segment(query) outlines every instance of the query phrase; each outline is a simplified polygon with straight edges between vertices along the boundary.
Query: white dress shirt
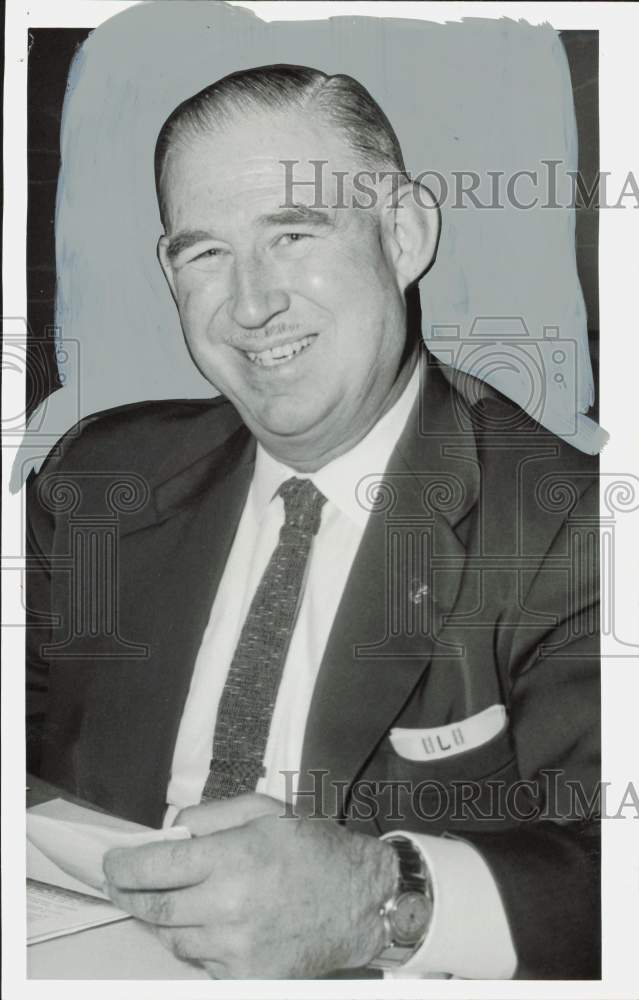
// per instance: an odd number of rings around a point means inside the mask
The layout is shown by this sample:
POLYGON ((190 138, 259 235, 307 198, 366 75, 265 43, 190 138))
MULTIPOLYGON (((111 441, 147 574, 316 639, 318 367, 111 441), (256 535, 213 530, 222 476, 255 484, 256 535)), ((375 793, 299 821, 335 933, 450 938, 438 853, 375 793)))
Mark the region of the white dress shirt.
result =
MULTIPOLYGON (((276 494, 281 484, 290 477, 309 478, 327 499, 310 555, 305 587, 281 678, 264 759, 266 775, 259 780, 256 791, 283 800, 295 793, 295 777, 284 779, 282 771, 299 773, 307 716, 324 649, 370 512, 357 501, 357 485, 363 477, 384 471, 419 393, 419 373, 417 369, 399 399, 355 447, 312 474, 299 473, 275 460, 258 444, 253 479, 200 647, 178 733, 168 788, 165 826, 171 825, 180 809, 199 803, 208 772, 219 701, 242 627, 256 589, 277 542, 284 515, 283 500, 276 494)), ((435 907, 427 939, 409 963, 392 974, 416 977, 440 973, 471 978, 509 978, 515 972, 516 958, 502 902, 491 872, 479 852, 463 841, 406 832, 424 854, 434 879, 435 907), (475 910, 472 900, 482 900, 475 910)))

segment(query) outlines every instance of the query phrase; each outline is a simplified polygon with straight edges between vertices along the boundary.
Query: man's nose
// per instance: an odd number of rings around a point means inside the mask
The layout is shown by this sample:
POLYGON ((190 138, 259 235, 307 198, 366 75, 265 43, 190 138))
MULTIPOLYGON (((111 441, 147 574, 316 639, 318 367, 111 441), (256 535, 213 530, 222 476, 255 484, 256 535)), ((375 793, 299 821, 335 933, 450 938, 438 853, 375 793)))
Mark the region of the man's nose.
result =
POLYGON ((290 304, 288 293, 277 282, 276 277, 267 266, 257 260, 241 261, 236 259, 234 263, 233 286, 229 304, 229 315, 239 325, 246 328, 257 328, 263 326, 276 315, 287 310, 290 304))

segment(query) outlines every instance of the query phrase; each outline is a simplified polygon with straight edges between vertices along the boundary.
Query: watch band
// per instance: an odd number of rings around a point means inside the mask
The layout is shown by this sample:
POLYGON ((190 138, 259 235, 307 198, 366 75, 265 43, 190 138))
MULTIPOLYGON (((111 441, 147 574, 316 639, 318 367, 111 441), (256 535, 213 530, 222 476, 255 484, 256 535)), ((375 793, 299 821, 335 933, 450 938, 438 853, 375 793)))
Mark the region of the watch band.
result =
POLYGON ((408 837, 398 835, 382 838, 394 847, 399 861, 398 883, 394 895, 387 900, 380 909, 380 916, 384 923, 386 941, 384 948, 368 966, 375 968, 391 968, 403 965, 412 957, 423 943, 429 927, 430 919, 419 940, 408 944, 397 940, 393 929, 392 918, 402 897, 409 893, 418 893, 424 897, 432 915, 433 896, 432 885, 427 865, 422 854, 408 837))

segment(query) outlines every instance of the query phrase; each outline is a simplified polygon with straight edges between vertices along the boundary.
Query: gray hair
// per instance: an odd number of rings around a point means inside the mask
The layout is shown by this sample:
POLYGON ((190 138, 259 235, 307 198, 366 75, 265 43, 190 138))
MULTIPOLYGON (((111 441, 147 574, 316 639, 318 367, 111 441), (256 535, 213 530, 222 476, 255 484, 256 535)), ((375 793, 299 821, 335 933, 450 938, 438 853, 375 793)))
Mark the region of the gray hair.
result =
POLYGON ((388 119, 378 104, 358 81, 345 74, 330 75, 318 70, 301 66, 280 64, 253 68, 233 73, 208 86, 183 102, 174 110, 162 127, 155 148, 155 181, 162 222, 166 221, 166 203, 163 191, 163 175, 168 154, 179 141, 189 141, 215 128, 229 124, 240 114, 260 109, 269 110, 287 110, 296 108, 320 115, 326 123, 340 131, 351 149, 361 157, 364 166, 371 168, 383 167, 406 175, 405 166, 399 141, 388 119))

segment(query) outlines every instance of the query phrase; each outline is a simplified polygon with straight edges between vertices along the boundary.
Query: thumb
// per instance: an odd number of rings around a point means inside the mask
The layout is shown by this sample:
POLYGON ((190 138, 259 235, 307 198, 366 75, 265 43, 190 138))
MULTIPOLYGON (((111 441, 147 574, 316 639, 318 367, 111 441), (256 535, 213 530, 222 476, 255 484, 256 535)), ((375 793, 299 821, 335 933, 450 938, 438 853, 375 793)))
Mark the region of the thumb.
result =
POLYGON ((176 817, 174 825, 185 826, 193 836, 201 836, 243 825, 256 818, 266 815, 282 815, 286 809, 285 803, 265 795, 257 794, 245 794, 231 799, 208 802, 185 808, 176 817))

